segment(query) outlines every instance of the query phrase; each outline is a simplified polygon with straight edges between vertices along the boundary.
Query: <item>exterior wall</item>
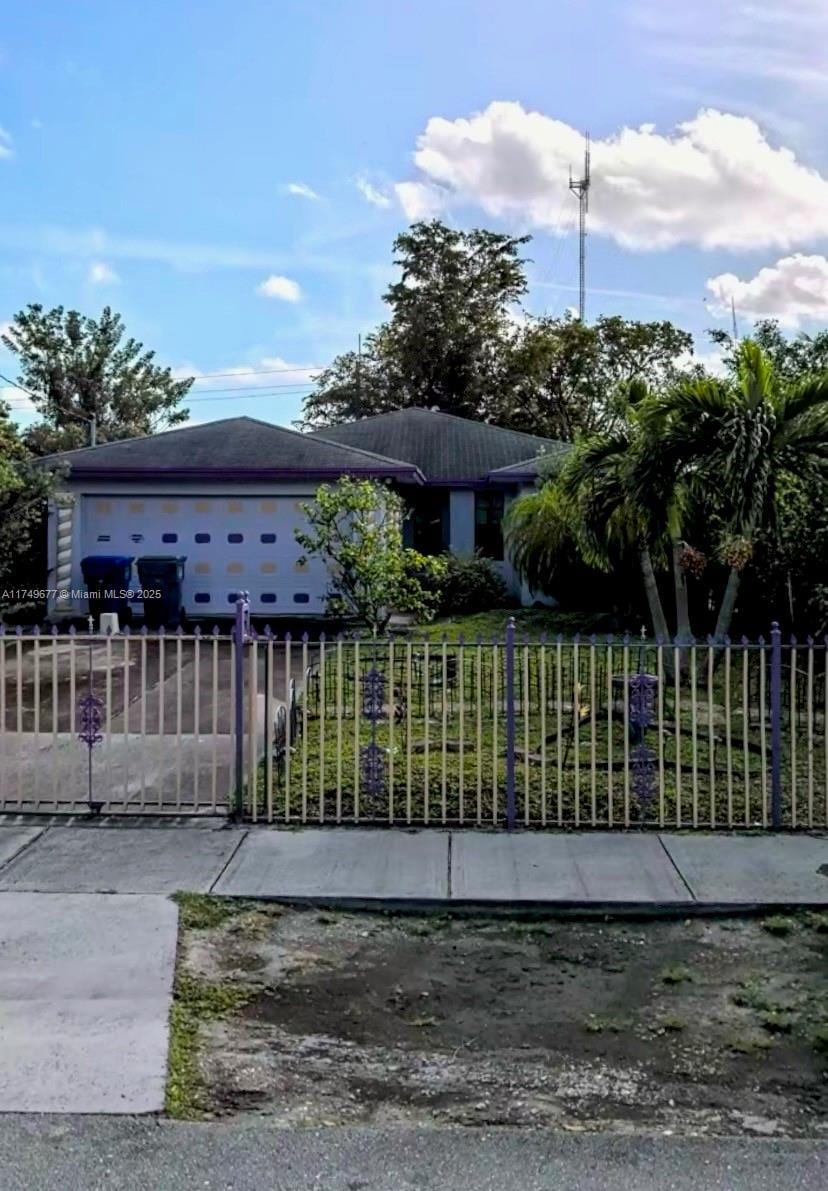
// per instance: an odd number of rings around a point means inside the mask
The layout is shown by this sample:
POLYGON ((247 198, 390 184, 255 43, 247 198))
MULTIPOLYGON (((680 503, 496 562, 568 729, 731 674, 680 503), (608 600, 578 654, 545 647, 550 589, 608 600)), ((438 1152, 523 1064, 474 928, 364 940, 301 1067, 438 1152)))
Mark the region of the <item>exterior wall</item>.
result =
MULTIPOLYGON (((451 552, 459 556, 470 556, 474 553, 475 543, 475 492, 470 489, 453 489, 450 493, 449 507, 450 511, 450 534, 449 539, 451 552)), ((507 556, 502 562, 493 562, 493 566, 502 576, 510 592, 518 598, 524 606, 530 606, 535 598, 526 585, 520 582, 507 556)), ((505 498, 505 508, 521 493, 530 489, 525 486, 517 491, 507 492, 505 498)))

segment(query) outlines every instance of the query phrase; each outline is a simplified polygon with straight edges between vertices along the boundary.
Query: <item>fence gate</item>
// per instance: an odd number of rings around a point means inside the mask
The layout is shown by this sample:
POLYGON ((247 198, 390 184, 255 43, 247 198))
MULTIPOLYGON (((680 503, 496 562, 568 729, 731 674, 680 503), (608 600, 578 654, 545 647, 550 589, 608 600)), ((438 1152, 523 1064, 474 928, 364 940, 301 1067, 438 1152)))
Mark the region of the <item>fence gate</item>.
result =
POLYGON ((226 813, 234 790, 233 642, 231 633, 122 633, 103 635, 90 632, 3 632, 0 628, 0 810, 24 812, 205 813, 226 813))

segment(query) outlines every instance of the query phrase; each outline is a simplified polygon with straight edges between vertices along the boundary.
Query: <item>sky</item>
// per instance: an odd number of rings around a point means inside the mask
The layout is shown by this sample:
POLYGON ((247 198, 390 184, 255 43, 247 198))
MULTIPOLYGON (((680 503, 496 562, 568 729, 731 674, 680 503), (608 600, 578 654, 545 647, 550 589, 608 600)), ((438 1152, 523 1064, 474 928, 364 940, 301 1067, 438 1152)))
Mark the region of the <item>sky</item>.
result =
MULTIPOLYGON (((530 234, 528 313, 559 315, 578 302, 577 200, 568 191, 569 170, 580 170, 585 130, 591 134, 593 177, 589 222, 587 315, 672 320, 695 333, 698 352, 715 367, 705 328, 730 325, 731 301, 743 330, 758 316, 778 317, 790 332, 812 331, 828 322, 828 8, 823 0, 700 0, 271 0, 43 0, 27 6, 4 1, 0 26, 0 327, 30 301, 97 314, 108 303, 123 314, 128 331, 179 374, 197 377, 187 404, 193 421, 246 414, 287 425, 296 420, 315 373, 383 319, 382 292, 393 278, 391 242, 411 221, 437 215, 455 225, 530 234)), ((32 420, 26 395, 0 382, 0 392, 22 425, 32 420)), ((14 360, 0 345, 0 372, 16 377, 14 360)))

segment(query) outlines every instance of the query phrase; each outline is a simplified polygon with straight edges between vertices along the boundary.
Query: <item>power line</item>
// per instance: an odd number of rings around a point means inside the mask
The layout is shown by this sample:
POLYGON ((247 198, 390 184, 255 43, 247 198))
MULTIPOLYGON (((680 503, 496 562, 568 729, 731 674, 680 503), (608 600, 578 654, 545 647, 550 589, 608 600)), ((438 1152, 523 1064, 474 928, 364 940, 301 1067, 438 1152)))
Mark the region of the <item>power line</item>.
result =
MULTIPOLYGON (((287 373, 323 371, 325 366, 301 366, 270 369, 255 369, 216 373, 201 373, 197 376, 192 378, 195 384, 207 379, 230 377, 236 377, 240 378, 248 376, 268 375, 279 373, 287 373)), ((184 376, 175 378, 181 380, 190 378, 184 376)))
MULTIPOLYGON (((290 386, 286 385, 270 390, 256 389, 252 392, 243 390, 241 400, 272 398, 282 396, 306 396, 312 391, 313 385, 304 385, 290 386)), ((186 405, 199 402, 221 400, 229 400, 227 394, 239 393, 231 389, 208 395, 199 395, 183 398, 186 405)), ((12 410, 23 410, 28 408, 28 403, 14 404, 14 398, 5 402, 12 410)), ((64 411, 71 416, 82 417, 61 406, 64 411)), ((30 392, 14 384, 14 388, 20 388, 24 392, 30 392)))
MULTIPOLYGON (((265 385, 256 385, 222 388, 209 390, 209 392, 217 394, 238 394, 262 392, 264 389, 276 391, 299 387, 306 388, 313 388, 316 381, 301 382, 297 381, 282 385, 277 384, 265 385)), ((202 399, 198 391, 195 396, 191 398, 188 393, 184 395, 184 400, 193 400, 202 399)))

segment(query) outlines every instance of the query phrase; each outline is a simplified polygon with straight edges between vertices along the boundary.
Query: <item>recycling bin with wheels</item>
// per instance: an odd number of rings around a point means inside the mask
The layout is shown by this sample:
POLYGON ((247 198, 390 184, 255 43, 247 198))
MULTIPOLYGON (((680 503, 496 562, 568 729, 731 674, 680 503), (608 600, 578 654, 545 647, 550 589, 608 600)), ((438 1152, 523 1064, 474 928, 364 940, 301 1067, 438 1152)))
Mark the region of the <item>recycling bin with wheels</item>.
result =
POLYGON ((130 590, 132 566, 134 560, 133 556, 111 555, 92 555, 81 559, 81 568, 85 586, 88 594, 88 608, 90 615, 97 618, 103 613, 113 613, 118 616, 119 624, 128 623, 131 618, 128 595, 120 593, 130 590))
POLYGON ((168 556, 143 556, 138 559, 137 566, 140 585, 144 593, 153 592, 151 596, 146 595, 143 601, 145 626, 152 629, 180 627, 184 617, 182 588, 185 569, 186 557, 168 556))

